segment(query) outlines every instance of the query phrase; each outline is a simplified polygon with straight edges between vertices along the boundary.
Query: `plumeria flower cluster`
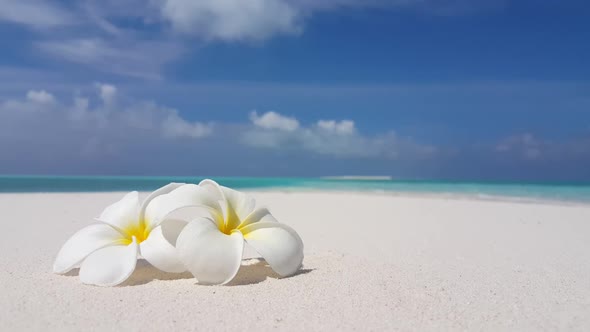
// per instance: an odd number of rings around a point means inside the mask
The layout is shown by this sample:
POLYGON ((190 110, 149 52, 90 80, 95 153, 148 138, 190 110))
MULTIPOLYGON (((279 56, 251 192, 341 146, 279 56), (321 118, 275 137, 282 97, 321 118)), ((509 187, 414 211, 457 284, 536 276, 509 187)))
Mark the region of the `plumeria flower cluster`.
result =
POLYGON ((277 274, 284 277, 292 275, 298 271, 303 261, 303 242, 297 233, 290 227, 277 221, 266 208, 256 208, 255 200, 245 194, 220 185, 211 180, 205 180, 198 184, 172 183, 153 192, 141 203, 138 192, 130 192, 119 201, 107 207, 94 223, 82 229, 70 237, 59 251, 53 267, 54 273, 63 274, 79 267, 79 276, 82 283, 103 286, 115 286, 127 280, 134 271, 138 259, 142 258, 155 267, 165 272, 176 273, 190 271, 200 284, 226 284, 234 278, 240 268, 245 243, 254 248, 277 274), (192 207, 204 209, 207 214, 197 213, 189 219, 171 218, 173 212, 192 207))

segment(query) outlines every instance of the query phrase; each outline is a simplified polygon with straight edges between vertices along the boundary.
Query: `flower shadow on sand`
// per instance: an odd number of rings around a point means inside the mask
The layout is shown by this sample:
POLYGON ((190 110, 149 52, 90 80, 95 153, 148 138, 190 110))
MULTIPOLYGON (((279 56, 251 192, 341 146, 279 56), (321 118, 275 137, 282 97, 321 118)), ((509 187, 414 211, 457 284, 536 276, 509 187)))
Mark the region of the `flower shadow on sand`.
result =
POLYGON ((308 269, 300 268, 294 275, 287 277, 282 277, 272 270, 271 268, 265 260, 261 258, 255 258, 253 259, 247 259, 243 260, 240 269, 234 279, 226 285, 229 286, 234 286, 256 284, 262 282, 268 278, 277 279, 284 279, 297 277, 297 276, 309 273, 313 271, 313 269, 308 269))
MULTIPOLYGON (((261 258, 252 258, 250 259, 244 259, 238 273, 232 281, 227 284, 227 286, 238 286, 256 284, 263 282, 268 278, 275 279, 285 279, 292 278, 312 272, 315 269, 308 269, 302 268, 296 273, 289 277, 282 277, 273 271, 265 260, 261 258)), ((179 273, 170 273, 164 272, 150 265, 147 261, 141 259, 137 261, 137 265, 132 275, 123 283, 119 285, 119 287, 144 285, 155 280, 170 280, 193 279, 193 275, 189 272, 179 273)), ((65 274, 67 276, 77 276, 80 269, 75 269, 65 274)))

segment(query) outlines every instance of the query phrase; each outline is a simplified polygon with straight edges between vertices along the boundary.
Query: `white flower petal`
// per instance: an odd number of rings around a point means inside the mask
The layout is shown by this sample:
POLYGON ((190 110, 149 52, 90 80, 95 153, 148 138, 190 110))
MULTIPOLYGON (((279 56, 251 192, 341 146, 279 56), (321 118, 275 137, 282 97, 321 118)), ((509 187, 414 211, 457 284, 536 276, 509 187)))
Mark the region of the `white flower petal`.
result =
POLYGON ((139 195, 137 191, 134 191, 127 194, 119 201, 107 207, 97 219, 97 220, 108 224, 114 227, 124 233, 124 230, 131 228, 139 223, 139 213, 140 209, 139 200, 139 195))
POLYGON ((134 237, 133 242, 126 246, 122 245, 112 246, 100 249, 89 255, 83 262, 80 269, 80 279, 82 283, 103 286, 115 286, 127 280, 134 270, 137 262, 138 246, 134 237))
POLYGON ((187 223, 186 221, 174 219, 170 219, 164 221, 161 225, 153 229, 147 239, 140 244, 140 255, 155 267, 163 271, 173 273, 178 273, 187 271, 180 259, 175 247, 177 238, 187 223))
POLYGON ((150 230, 158 226, 163 221, 166 216, 175 211, 183 208, 192 207, 202 207, 210 209, 218 209, 219 205, 218 200, 210 195, 205 189, 193 184, 187 184, 181 186, 167 194, 156 197, 147 205, 145 212, 145 221, 147 229, 150 230))
MULTIPOLYGON (((256 203, 254 198, 244 193, 226 187, 220 186, 228 202, 234 210, 238 217, 240 221, 245 220, 254 210, 256 203)), ((230 226, 236 227, 239 225, 231 225, 230 226)))
POLYGON ((244 234, 245 241, 255 249, 268 263, 275 272, 282 276, 288 276, 294 274, 301 266, 303 259, 303 242, 297 233, 290 227, 284 224, 276 222, 268 222, 264 221, 251 224, 239 230, 244 234))
POLYGON ((233 218, 237 220, 237 215, 233 211, 228 211, 228 204, 224 194, 220 186, 214 181, 209 179, 205 179, 199 183, 199 187, 203 188, 212 199, 217 201, 217 205, 212 209, 212 216, 217 225, 219 229, 226 229, 226 220, 233 218), (228 217, 228 213, 230 214, 228 217))
POLYGON ((186 183, 171 183, 158 189, 152 192, 143 202, 140 209, 140 214, 139 219, 142 220, 144 219, 145 210, 148 204, 155 198, 162 195, 167 194, 185 184, 186 183))
POLYGON ((240 232, 234 232, 229 235, 220 232, 213 220, 204 218, 200 218, 192 221, 184 228, 177 240, 176 246, 182 261, 186 267, 197 279, 199 283, 206 284, 224 284, 232 280, 240 268, 244 244, 243 237, 240 232))
POLYGON ((62 247, 59 252, 53 266, 54 273, 63 274, 68 272, 75 267, 86 257, 93 252, 104 247, 120 243, 122 237, 121 233, 109 225, 103 224, 94 224, 83 228, 70 237, 62 247))
POLYGON ((220 185, 214 181, 210 179, 205 179, 200 182, 199 185, 201 187, 208 191, 208 193, 218 201, 225 201, 225 197, 222 190, 220 185))
POLYGON ((215 181, 207 179, 202 181, 199 185, 200 186, 207 189, 211 194, 219 200, 226 201, 222 206, 226 229, 236 229, 240 223, 247 218, 250 213, 254 210, 256 202, 252 197, 241 192, 219 185, 215 181))
POLYGON ((254 211, 246 218, 242 222, 239 226, 240 229, 248 225, 259 222, 278 222, 271 214, 267 208, 259 208, 254 211))

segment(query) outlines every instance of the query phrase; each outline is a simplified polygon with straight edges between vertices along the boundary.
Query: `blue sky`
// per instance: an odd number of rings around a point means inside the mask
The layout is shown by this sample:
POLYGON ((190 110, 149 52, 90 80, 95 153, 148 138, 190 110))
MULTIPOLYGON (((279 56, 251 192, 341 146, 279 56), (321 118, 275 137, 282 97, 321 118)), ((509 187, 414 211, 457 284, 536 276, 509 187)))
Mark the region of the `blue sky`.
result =
POLYGON ((251 176, 302 176, 360 174, 383 174, 409 178, 504 180, 590 181, 590 6, 585 1, 449 0, 250 0, 164 0, 76 1, 0 0, 0 36, 3 50, 0 56, 0 174, 236 175, 251 176))

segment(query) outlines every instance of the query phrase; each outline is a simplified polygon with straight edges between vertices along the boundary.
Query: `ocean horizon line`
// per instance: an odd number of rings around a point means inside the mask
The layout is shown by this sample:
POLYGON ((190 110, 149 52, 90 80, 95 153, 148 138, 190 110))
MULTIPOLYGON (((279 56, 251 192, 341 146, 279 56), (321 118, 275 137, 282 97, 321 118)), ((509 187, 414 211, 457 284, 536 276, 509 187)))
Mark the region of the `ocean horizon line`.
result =
POLYGON ((303 176, 253 176, 231 175, 131 175, 109 174, 90 174, 86 175, 82 174, 55 174, 0 174, 0 179, 25 179, 29 178, 46 179, 128 179, 132 180, 151 179, 161 179, 165 180, 176 179, 226 179, 245 180, 252 179, 279 180, 283 179, 290 180, 306 180, 339 181, 345 182, 358 181, 394 182, 401 183, 409 182, 424 183, 477 184, 512 185, 516 184, 531 185, 578 186, 590 186, 590 181, 556 180, 526 179, 493 179, 429 178, 399 177, 387 175, 325 175, 303 176))
POLYGON ((468 181, 401 179, 365 179, 306 177, 260 177, 210 176, 147 176, 95 175, 90 176, 78 175, 73 176, 61 175, 0 175, 0 193, 101 192, 130 191, 152 191, 171 182, 197 183, 202 179, 211 178, 223 185, 229 187, 248 190, 278 190, 301 191, 316 190, 337 191, 375 192, 402 194, 430 194, 449 197, 463 197, 467 196, 479 198, 498 197, 539 200, 558 201, 590 202, 590 184, 582 183, 548 182, 468 181))

